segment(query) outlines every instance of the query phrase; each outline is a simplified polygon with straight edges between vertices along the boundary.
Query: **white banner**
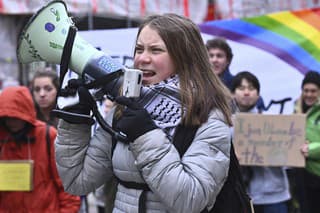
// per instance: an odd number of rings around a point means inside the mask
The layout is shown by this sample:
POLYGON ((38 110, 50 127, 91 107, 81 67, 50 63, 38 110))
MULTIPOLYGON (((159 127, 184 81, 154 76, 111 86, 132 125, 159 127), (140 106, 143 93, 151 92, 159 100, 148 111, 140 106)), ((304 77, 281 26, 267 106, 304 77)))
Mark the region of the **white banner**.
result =
MULTIPOLYGON (((300 94, 300 87, 303 75, 293 67, 271 54, 261 49, 259 49, 249 45, 243 44, 228 40, 234 55, 230 69, 233 74, 246 70, 255 74, 259 79, 261 86, 261 95, 263 98, 266 106, 272 100, 279 100, 289 97, 293 99, 284 105, 283 114, 291 114, 293 110, 293 102, 300 94)), ((132 28, 130 29, 107 30, 89 31, 83 31, 79 32, 79 35, 90 43, 95 47, 99 47, 103 51, 127 66, 131 66, 133 61, 133 54, 137 28, 132 28)), ((280 111, 280 105, 274 105, 265 113, 274 114, 278 114, 280 111)), ((202 33, 204 41, 213 37, 214 36, 203 34, 202 33)))

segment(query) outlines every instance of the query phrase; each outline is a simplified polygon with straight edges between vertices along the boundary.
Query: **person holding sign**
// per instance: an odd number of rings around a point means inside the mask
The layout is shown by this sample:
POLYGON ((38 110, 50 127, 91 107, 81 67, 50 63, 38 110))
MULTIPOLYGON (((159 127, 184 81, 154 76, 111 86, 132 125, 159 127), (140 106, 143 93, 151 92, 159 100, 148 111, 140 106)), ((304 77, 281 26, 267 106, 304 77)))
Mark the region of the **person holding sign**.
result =
POLYGON ((320 194, 320 74, 315 71, 309 71, 304 78, 301 86, 302 92, 300 98, 295 103, 294 113, 302 113, 306 114, 306 140, 301 149, 301 153, 306 157, 306 165, 305 169, 295 169, 295 176, 296 180, 295 183, 301 212, 315 213, 319 211, 319 200, 318 198, 320 194))
POLYGON ((17 86, 4 89, 0 95, 0 194, 0 212, 57 212, 74 213, 78 212, 80 205, 80 197, 68 194, 64 190, 56 168, 54 150, 54 140, 56 136, 56 129, 36 119, 36 111, 29 88, 22 86, 17 86))
MULTIPOLYGON (((289 186, 287 176, 283 167, 263 167, 253 166, 251 167, 245 167, 246 175, 244 178, 246 180, 248 187, 248 192, 253 201, 255 213, 287 213, 288 211, 287 202, 290 198, 289 186)), ((232 93, 240 112, 245 113, 259 113, 256 104, 259 98, 260 90, 260 83, 256 76, 247 71, 237 73, 234 78, 232 84, 232 93)))

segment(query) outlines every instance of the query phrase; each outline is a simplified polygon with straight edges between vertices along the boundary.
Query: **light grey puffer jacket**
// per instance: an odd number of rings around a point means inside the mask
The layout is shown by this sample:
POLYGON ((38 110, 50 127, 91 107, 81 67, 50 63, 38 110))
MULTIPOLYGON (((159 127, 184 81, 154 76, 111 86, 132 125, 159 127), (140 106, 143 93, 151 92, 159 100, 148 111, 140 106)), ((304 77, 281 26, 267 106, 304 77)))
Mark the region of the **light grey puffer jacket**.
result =
MULTIPOLYGON (((229 165, 230 141, 230 133, 229 126, 223 121, 221 113, 211 112, 208 121, 199 128, 191 145, 182 158, 161 129, 155 129, 137 138, 134 143, 126 144, 118 142, 111 161, 111 147, 112 141, 110 135, 102 129, 98 129, 95 135, 90 139, 90 126, 70 124, 61 120, 58 126, 58 135, 56 141, 56 151, 57 167, 65 189, 69 193, 80 195, 88 194, 106 182, 113 174, 124 181, 143 183, 147 183, 150 189, 146 195, 146 212, 172 212, 176 213, 193 212, 199 212, 206 207, 211 208, 227 177, 229 165)), ((119 183, 113 212, 138 212, 140 190, 126 188, 119 183)), ((108 113, 107 122, 111 124, 113 113, 108 113)))

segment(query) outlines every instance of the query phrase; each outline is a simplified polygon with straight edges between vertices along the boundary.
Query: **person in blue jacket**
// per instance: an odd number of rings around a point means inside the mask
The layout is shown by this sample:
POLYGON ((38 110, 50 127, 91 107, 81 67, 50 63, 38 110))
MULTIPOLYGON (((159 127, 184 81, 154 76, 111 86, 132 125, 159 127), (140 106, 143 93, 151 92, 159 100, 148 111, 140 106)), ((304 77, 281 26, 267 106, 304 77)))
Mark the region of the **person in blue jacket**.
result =
POLYGON ((232 50, 224 38, 222 38, 218 37, 218 38, 211 39, 206 42, 206 45, 209 56, 210 64, 211 62, 213 72, 218 75, 225 85, 227 87, 231 90, 233 76, 229 70, 229 66, 231 63, 233 56, 232 50))
MULTIPOLYGON (((221 37, 217 37, 213 39, 209 39, 206 43, 206 47, 209 55, 209 59, 212 66, 212 69, 215 74, 217 74, 224 84, 229 90, 232 90, 232 83, 234 76, 230 71, 229 67, 232 61, 233 57, 232 49, 225 39, 221 37)), ((266 109, 263 98, 260 95, 256 103, 257 108, 259 113, 266 110, 266 109)))

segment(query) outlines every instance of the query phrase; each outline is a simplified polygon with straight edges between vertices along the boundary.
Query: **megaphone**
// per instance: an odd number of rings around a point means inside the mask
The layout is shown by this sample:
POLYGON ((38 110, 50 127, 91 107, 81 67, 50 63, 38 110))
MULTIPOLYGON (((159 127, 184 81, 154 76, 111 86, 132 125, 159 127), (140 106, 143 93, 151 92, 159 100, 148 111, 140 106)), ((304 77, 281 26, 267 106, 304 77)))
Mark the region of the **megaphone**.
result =
MULTIPOLYGON (((28 63, 36 61, 45 61, 54 64, 61 64, 63 51, 70 27, 75 27, 72 19, 68 16, 66 4, 62 1, 52 1, 42 8, 35 14, 31 18, 20 34, 17 49, 17 58, 20 63, 28 63)), ((100 78, 103 76, 116 72, 120 72, 120 75, 130 76, 130 79, 125 81, 127 86, 126 91, 130 90, 128 94, 132 97, 139 96, 139 89, 141 86, 141 80, 142 72, 138 70, 129 70, 131 75, 124 75, 127 69, 119 62, 114 60, 103 52, 98 50, 86 41, 76 34, 74 38, 69 64, 69 68, 78 74, 84 79, 95 80, 100 78)), ((112 96, 117 96, 120 85, 116 87, 103 88, 112 96)))
MULTIPOLYGON (((70 30, 76 29, 72 20, 68 15, 66 5, 63 1, 56 0, 50 2, 33 15, 22 31, 19 37, 17 49, 17 58, 20 63, 28 63, 38 61, 45 61, 54 64, 61 64, 65 60, 64 53, 68 43, 70 30)), ((142 72, 139 70, 126 68, 119 62, 113 59, 109 56, 95 48, 75 33, 72 39, 72 50, 68 56, 68 67, 84 79, 101 83, 100 89, 110 97, 115 97, 119 95, 120 87, 122 87, 123 95, 130 97, 139 97, 142 79, 142 72), (120 76, 116 79, 110 77, 112 81, 107 83, 100 80, 109 76, 120 76)), ((116 134, 109 126, 105 126, 104 120, 99 113, 96 116, 101 126, 110 133, 116 134)), ((81 118, 87 118, 82 115, 76 115, 65 112, 65 116, 77 116, 81 118)))

